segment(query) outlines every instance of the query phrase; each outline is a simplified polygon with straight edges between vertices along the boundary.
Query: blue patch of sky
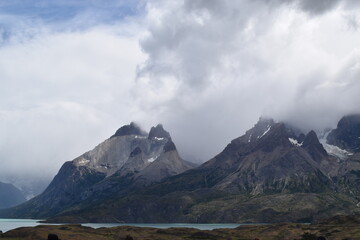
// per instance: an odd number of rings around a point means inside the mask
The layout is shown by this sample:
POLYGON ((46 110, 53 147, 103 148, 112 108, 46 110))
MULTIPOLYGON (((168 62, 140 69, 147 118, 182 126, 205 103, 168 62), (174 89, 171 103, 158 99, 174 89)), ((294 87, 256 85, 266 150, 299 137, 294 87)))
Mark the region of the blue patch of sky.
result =
POLYGON ((46 25, 51 26, 51 29, 57 31, 73 31, 85 29, 93 26, 107 24, 113 24, 124 21, 129 17, 133 17, 144 13, 144 0, 0 0, 0 47, 11 42, 13 37, 18 41, 21 39, 28 39, 37 34, 40 30, 36 28, 42 25, 46 25))
POLYGON ((138 15, 141 10, 141 5, 139 0, 4 0, 0 2, 0 14, 7 15, 30 18, 38 18, 45 22, 67 21, 85 12, 90 12, 97 13, 97 16, 102 16, 98 20, 101 22, 119 21, 128 16, 138 15))

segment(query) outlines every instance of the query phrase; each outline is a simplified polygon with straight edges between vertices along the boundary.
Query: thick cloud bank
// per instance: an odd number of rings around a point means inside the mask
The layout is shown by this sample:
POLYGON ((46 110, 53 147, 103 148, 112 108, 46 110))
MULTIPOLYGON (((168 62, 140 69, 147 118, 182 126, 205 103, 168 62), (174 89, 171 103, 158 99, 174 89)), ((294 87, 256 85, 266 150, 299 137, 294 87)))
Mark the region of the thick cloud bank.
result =
POLYGON ((148 34, 141 42, 142 49, 148 55, 148 59, 138 72, 139 85, 144 86, 146 92, 152 91, 151 95, 143 100, 144 105, 149 109, 158 111, 162 119, 166 119, 173 129, 179 129, 176 133, 179 139, 192 139, 180 142, 188 152, 205 156, 210 152, 214 154, 222 148, 226 142, 242 133, 255 122, 260 115, 271 116, 279 120, 289 121, 305 129, 333 126, 342 115, 360 111, 360 107, 356 103, 360 101, 359 62, 359 53, 358 44, 360 35, 358 30, 359 12, 355 1, 226 1, 187 1, 168 4, 164 6, 163 2, 153 2, 148 5, 148 34), (159 96, 158 101, 153 101, 154 96, 159 96))
POLYGON ((306 130, 311 128, 318 129, 334 126, 342 115, 360 111, 360 84, 359 80, 360 68, 359 30, 360 16, 358 1, 342 0, 249 0, 119 1, 111 0, 105 6, 94 0, 86 6, 79 1, 60 1, 55 5, 40 0, 30 11, 18 1, 8 4, 0 4, 0 104, 0 160, 2 165, 0 175, 16 173, 37 175, 44 174, 44 167, 48 175, 53 176, 65 160, 71 160, 111 135, 119 127, 132 121, 136 121, 146 128, 161 122, 172 135, 183 157, 190 160, 201 161, 207 160, 223 149, 230 140, 241 135, 256 122, 260 116, 271 116, 278 120, 288 121, 306 130))

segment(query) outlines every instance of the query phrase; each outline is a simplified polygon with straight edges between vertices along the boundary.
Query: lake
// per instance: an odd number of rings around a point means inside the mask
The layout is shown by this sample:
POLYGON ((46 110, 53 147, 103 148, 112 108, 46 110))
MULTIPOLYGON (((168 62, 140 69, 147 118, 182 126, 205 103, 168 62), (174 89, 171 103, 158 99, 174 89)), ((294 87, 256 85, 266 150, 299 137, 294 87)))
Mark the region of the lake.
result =
MULTIPOLYGON (((188 224, 184 223, 166 224, 147 224, 133 223, 135 224, 127 223, 87 223, 81 225, 95 228, 106 227, 129 226, 146 227, 163 228, 180 227, 195 228, 201 230, 209 230, 223 228, 235 228, 244 224, 188 224)), ((47 223, 45 224, 37 222, 42 220, 26 219, 0 219, 0 231, 5 232, 15 228, 24 227, 33 227, 39 225, 51 225, 47 223)))

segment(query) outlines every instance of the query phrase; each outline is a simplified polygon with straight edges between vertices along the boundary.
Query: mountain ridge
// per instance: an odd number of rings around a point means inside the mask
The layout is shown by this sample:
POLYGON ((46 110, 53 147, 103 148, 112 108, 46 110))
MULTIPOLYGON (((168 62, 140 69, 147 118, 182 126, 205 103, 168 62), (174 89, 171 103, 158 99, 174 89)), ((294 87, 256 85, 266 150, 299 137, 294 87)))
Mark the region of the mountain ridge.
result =
MULTIPOLYGON (((35 213, 24 205, 8 210, 8 214, 21 214, 29 216, 47 216, 51 222, 109 222, 113 221, 128 222, 279 222, 287 221, 306 222, 333 216, 337 214, 347 214, 360 213, 358 205, 360 197, 360 155, 356 150, 356 146, 352 146, 352 153, 342 158, 327 151, 329 146, 345 151, 336 141, 326 145, 322 144, 314 131, 304 133, 288 124, 261 117, 258 122, 242 136, 234 139, 218 154, 198 167, 187 166, 188 170, 180 167, 188 165, 179 157, 176 147, 169 134, 161 125, 151 128, 149 134, 142 132, 133 124, 120 128, 117 136, 113 136, 104 142, 104 148, 97 147, 92 151, 86 153, 64 166, 71 167, 79 170, 66 174, 74 184, 83 184, 86 188, 76 192, 70 189, 69 193, 76 194, 75 201, 67 203, 66 207, 44 214, 39 207, 35 213), (111 142, 121 141, 122 148, 111 151, 111 142), (125 156, 126 160, 122 158, 112 158, 118 156, 125 156)), ((360 126, 357 118, 350 117, 350 123, 344 126, 360 126)), ((332 134, 336 140, 340 135, 332 134)), ((59 179, 64 179, 59 172, 59 179)))

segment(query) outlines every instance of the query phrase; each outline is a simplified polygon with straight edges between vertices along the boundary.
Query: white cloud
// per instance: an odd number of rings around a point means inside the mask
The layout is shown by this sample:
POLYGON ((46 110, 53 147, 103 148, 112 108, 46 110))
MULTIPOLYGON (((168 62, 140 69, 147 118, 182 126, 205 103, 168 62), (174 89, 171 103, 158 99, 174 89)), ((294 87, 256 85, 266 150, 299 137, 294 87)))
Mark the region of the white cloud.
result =
POLYGON ((47 29, 27 39, 19 38, 7 43, 0 48, 0 77, 1 81, 0 96, 0 144, 1 152, 0 157, 2 166, 0 173, 3 177, 9 174, 51 177, 55 174, 63 163, 70 160, 93 147, 108 137, 121 125, 130 122, 136 112, 136 108, 132 104, 131 90, 135 84, 136 65, 145 59, 138 45, 139 31, 137 26, 133 24, 133 30, 126 26, 98 26, 80 31, 57 32, 46 26, 38 26, 47 29), (132 108, 135 112, 131 114, 132 108))
MULTIPOLYGON (((230 140, 242 134, 247 128, 251 127, 260 115, 272 116, 280 120, 290 121, 306 129, 333 126, 342 115, 360 110, 355 104, 359 99, 356 94, 360 89, 348 72, 351 67, 352 76, 357 76, 357 65, 352 63, 360 34, 354 27, 349 27, 348 19, 343 16, 359 14, 357 8, 347 8, 351 1, 336 1, 316 3, 309 1, 186 1, 165 5, 149 4, 148 36, 140 42, 142 47, 149 58, 138 73, 141 78, 147 78, 148 85, 165 87, 162 82, 164 78, 173 79, 177 86, 161 105, 157 118, 169 125, 177 143, 188 155, 207 159, 219 152, 230 140), (324 88, 328 83, 333 87, 324 88)), ((146 108, 153 109, 159 107, 158 103, 145 98, 146 108)), ((166 91, 162 88, 154 88, 158 95, 166 91)))

